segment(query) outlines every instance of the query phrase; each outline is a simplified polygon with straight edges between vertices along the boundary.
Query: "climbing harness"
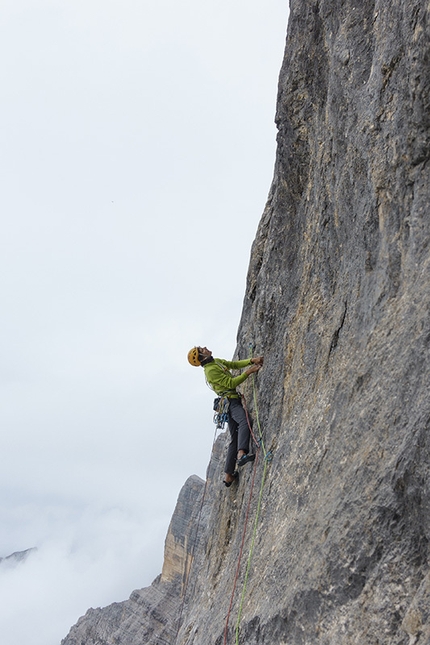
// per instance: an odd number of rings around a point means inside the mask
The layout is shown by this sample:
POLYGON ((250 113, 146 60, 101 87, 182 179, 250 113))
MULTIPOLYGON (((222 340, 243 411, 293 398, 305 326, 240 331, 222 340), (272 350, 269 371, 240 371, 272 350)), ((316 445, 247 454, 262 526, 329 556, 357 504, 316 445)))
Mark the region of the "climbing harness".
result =
POLYGON ((228 421, 228 411, 230 406, 230 402, 227 396, 221 396, 214 399, 213 409, 215 412, 213 419, 213 421, 216 425, 216 430, 224 430, 225 425, 228 421))
MULTIPOLYGON (((264 465, 253 528, 251 542, 247 562, 235 629, 235 645, 239 645, 239 631, 247 585, 255 543, 261 508, 264 484, 266 479, 268 465, 272 459, 272 452, 266 450, 262 433, 258 410, 256 386, 255 381, 255 375, 253 375, 253 394, 255 418, 259 437, 256 438, 252 429, 245 399, 242 395, 242 401, 251 435, 258 448, 251 482, 242 538, 230 602, 225 625, 223 645, 227 644, 228 631, 229 621, 238 579, 248 523, 257 467, 258 459, 260 451, 263 453, 264 465)), ((252 356, 252 346, 250 346, 250 359, 252 356)))
MULTIPOLYGON (((237 396, 235 389, 231 389, 218 394, 218 395, 214 400, 213 407, 214 413, 213 421, 216 425, 216 430, 223 430, 227 422, 228 424, 228 414, 230 403, 228 395, 232 395, 237 396)), ((215 360, 215 362, 224 372, 228 372, 228 369, 221 363, 215 360)), ((206 378, 206 383, 209 388, 215 391, 210 383, 206 378)))

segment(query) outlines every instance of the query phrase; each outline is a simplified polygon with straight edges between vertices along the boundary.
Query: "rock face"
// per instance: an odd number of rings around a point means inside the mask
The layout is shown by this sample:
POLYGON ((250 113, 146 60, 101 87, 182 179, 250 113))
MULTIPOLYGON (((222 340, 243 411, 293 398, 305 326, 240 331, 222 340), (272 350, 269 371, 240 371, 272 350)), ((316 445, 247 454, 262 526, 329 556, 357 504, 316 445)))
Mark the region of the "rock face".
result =
POLYGON ((166 539, 163 572, 148 588, 134 591, 126 602, 116 603, 101 609, 90 609, 71 630, 67 637, 62 641, 62 645, 140 645, 144 643, 171 643, 175 642, 183 596, 192 557, 198 545, 196 541, 198 537, 197 524, 203 517, 202 501, 205 484, 198 476, 191 476, 182 488, 171 522, 166 539))
POLYGON ((197 532, 197 523, 201 518, 201 499, 203 495, 204 483, 198 476, 192 476, 187 481, 180 493, 173 517, 171 521, 165 541, 164 560, 161 578, 161 582, 173 582, 180 579, 182 585, 186 584, 196 546, 197 532))
POLYGON ((62 645, 225 645, 230 643, 252 645, 408 645, 430 643, 430 576, 429 565, 430 513, 430 277, 429 150, 429 3, 425 0, 292 0, 285 57, 280 76, 277 112, 278 146, 273 183, 252 250, 242 318, 239 326, 237 356, 247 356, 250 344, 266 361, 255 382, 256 408, 251 378, 242 387, 254 415, 260 421, 266 451, 272 451, 272 461, 265 461, 262 448, 254 466, 245 466, 238 485, 221 489, 224 436, 218 440, 210 463, 204 497, 201 484, 197 535, 193 539, 186 526, 168 531, 163 579, 137 595, 149 600, 122 603, 112 628, 100 618, 109 608, 84 617, 96 636, 73 637, 75 627, 62 645), (163 630, 147 632, 157 606, 163 630), (139 632, 127 629, 130 614, 140 623, 139 632))

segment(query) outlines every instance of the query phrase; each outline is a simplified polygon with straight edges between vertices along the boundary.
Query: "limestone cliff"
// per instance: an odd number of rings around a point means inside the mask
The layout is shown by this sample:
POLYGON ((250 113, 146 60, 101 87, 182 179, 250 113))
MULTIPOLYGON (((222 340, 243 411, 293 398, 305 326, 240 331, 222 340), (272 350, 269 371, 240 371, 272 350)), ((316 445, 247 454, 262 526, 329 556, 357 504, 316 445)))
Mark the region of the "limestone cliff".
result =
MULTIPOLYGON (((164 578, 142 592, 152 603, 125 602, 112 630, 108 625, 109 607, 79 621, 62 645, 170 645, 279 644, 406 645, 430 643, 430 578, 429 567, 430 511, 430 288, 429 137, 429 1, 423 0, 292 0, 285 56, 280 75, 277 111, 278 145, 274 179, 252 250, 242 317, 239 328, 237 355, 247 355, 250 344, 266 361, 256 380, 258 409, 265 445, 274 458, 243 470, 239 484, 227 490, 220 487, 224 445, 222 436, 217 443, 209 467, 204 501, 200 484, 194 534, 168 532, 164 578), (157 604, 163 629, 149 633, 157 604), (131 612, 140 626, 132 633, 125 626, 131 612)), ((243 389, 250 404, 253 399, 250 380, 243 389)))
POLYGON ((181 491, 167 534, 165 545, 163 573, 147 588, 134 591, 127 601, 115 603, 105 608, 90 609, 71 630, 67 637, 62 641, 62 645, 140 645, 144 643, 174 643, 176 636, 187 574, 190 567, 190 561, 197 546, 198 532, 196 528, 197 522, 204 517, 202 504, 204 487, 204 482, 195 475, 188 479, 181 491))

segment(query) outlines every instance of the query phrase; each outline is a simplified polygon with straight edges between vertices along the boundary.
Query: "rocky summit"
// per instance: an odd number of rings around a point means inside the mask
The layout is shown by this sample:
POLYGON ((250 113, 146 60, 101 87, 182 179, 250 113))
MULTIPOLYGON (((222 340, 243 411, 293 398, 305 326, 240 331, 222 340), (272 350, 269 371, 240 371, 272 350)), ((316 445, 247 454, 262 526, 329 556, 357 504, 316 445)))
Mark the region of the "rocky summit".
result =
POLYGON ((240 481, 227 489, 220 487, 227 438, 221 434, 214 447, 205 483, 193 476, 183 486, 167 537, 163 573, 150 587, 133 593, 128 601, 86 613, 63 641, 63 645, 422 645, 430 643, 430 583, 429 562, 430 512, 430 374, 429 25, 429 0, 291 0, 285 55, 280 75, 276 117, 278 141, 274 178, 252 249, 236 357, 265 354, 264 368, 242 386, 259 440, 256 461, 241 470, 240 481))

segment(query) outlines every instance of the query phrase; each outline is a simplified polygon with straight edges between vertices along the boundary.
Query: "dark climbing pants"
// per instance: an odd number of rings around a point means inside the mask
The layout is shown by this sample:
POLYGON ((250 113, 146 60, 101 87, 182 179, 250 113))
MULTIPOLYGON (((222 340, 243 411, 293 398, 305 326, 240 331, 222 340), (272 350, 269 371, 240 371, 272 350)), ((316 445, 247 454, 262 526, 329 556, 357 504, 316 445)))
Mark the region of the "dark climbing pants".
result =
POLYGON ((249 451, 250 432, 245 412, 240 399, 229 399, 228 423, 231 439, 228 450, 225 468, 225 472, 229 474, 234 474, 238 450, 242 450, 247 454, 249 451))

